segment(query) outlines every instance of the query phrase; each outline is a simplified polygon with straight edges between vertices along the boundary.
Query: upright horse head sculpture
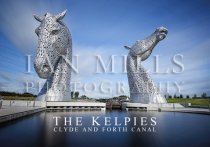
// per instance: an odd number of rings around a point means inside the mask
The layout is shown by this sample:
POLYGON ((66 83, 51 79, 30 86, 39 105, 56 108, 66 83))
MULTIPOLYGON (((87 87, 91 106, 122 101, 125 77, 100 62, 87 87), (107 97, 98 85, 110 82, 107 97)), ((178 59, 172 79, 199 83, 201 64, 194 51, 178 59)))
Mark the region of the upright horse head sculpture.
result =
POLYGON ((142 66, 140 62, 145 60, 149 57, 152 52, 152 51, 159 41, 163 40, 166 36, 168 32, 166 28, 162 27, 158 28, 157 28, 155 32, 150 35, 150 36, 140 41, 136 41, 136 43, 131 47, 125 46, 125 48, 129 49, 129 52, 127 58, 127 73, 130 91, 130 98, 131 102, 140 103, 147 103, 145 104, 152 103, 167 103, 164 97, 162 97, 158 91, 149 75, 146 71, 142 66))
POLYGON ((36 56, 34 64, 35 69, 38 74, 40 78, 47 79, 47 80, 37 97, 37 100, 44 101, 63 101, 70 100, 71 93, 70 89, 71 69, 70 65, 72 58, 72 42, 71 35, 68 29, 62 21, 67 11, 65 11, 57 15, 53 15, 49 13, 45 13, 44 17, 40 17, 34 14, 34 18, 41 23, 39 27, 34 31, 38 37, 38 44, 36 56))

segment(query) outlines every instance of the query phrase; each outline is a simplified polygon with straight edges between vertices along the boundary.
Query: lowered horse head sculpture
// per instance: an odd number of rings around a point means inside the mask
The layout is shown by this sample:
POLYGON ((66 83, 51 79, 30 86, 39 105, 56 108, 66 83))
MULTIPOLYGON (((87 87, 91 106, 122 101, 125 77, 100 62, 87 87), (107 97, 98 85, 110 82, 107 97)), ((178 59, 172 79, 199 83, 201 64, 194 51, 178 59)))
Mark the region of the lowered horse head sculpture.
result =
POLYGON ((140 41, 136 41, 136 43, 131 47, 125 46, 126 49, 130 49, 127 58, 127 73, 130 91, 130 100, 131 102, 140 103, 147 103, 145 104, 152 103, 167 103, 164 97, 162 97, 158 91, 149 75, 143 67, 142 68, 141 61, 145 60, 149 57, 152 52, 152 51, 159 41, 163 40, 166 36, 168 32, 166 28, 162 27, 158 27, 154 33, 153 33, 148 37, 140 41))
POLYGON ((47 13, 42 17, 35 15, 34 16, 35 19, 40 22, 40 25, 35 31, 38 37, 38 44, 36 56, 34 64, 35 69, 38 74, 40 78, 47 79, 47 80, 37 97, 37 100, 44 101, 66 101, 71 99, 70 83, 71 75, 71 68, 69 64, 72 60, 72 42, 71 35, 68 29, 62 21, 67 11, 65 11, 57 15, 54 15, 47 13))

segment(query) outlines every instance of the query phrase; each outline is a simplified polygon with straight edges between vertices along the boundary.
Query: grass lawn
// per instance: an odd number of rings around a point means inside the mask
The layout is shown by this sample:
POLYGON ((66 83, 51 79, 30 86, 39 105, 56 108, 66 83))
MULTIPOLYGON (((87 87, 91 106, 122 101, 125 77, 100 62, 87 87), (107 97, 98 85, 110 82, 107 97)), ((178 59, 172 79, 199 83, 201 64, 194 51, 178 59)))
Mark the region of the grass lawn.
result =
POLYGON ((28 97, 14 96, 2 96, 2 99, 5 100, 25 100, 32 101, 36 98, 34 97, 28 97))
POLYGON ((187 103, 191 103, 191 105, 197 105, 208 106, 209 104, 209 99, 205 99, 201 98, 197 99, 193 99, 179 98, 171 98, 166 100, 168 101, 166 102, 171 103, 183 103, 181 104, 187 103))

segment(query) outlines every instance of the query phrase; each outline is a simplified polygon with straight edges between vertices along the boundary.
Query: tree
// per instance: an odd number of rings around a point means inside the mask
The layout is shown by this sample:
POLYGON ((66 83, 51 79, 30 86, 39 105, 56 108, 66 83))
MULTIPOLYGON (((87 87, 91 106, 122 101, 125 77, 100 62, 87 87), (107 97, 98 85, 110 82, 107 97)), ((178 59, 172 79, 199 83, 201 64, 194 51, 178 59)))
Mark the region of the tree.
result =
POLYGON ((201 96, 201 98, 206 98, 207 96, 206 92, 205 94, 204 92, 201 96))
POLYGON ((87 99, 89 98, 85 95, 80 96, 81 99, 87 99))
POLYGON ((74 96, 74 92, 72 90, 71 94, 71 98, 75 97, 74 96))
POLYGON ((174 98, 177 98, 176 94, 175 93, 174 98))
POLYGON ((74 94, 75 98, 78 98, 79 96, 79 92, 77 90, 74 94))
POLYGON ((188 95, 185 97, 188 99, 191 97, 188 95))
POLYGON ((183 98, 183 96, 184 95, 180 94, 180 98, 183 98))
POLYGON ((195 93, 193 97, 194 98, 195 98, 196 100, 197 96, 195 93))
POLYGON ((118 96, 122 98, 127 98, 129 96, 123 95, 118 96))
POLYGON ((169 94, 168 98, 172 98, 171 94, 170 96, 169 94))
POLYGON ((116 99, 121 100, 126 100, 128 96, 124 95, 121 95, 116 99))

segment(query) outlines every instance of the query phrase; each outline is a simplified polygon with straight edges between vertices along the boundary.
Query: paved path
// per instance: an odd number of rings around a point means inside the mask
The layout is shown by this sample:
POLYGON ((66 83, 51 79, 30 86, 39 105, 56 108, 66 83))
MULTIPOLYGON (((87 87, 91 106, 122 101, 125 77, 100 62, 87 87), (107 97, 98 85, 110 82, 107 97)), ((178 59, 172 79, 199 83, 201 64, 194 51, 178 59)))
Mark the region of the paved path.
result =
POLYGON ((177 112, 190 113, 202 114, 206 114, 210 115, 210 113, 209 109, 197 108, 186 108, 172 109, 161 108, 161 111, 177 112))
POLYGON ((7 106, 3 106, 0 110, 0 117, 7 115, 9 115, 22 112, 33 110, 39 109, 42 107, 28 107, 14 106, 11 107, 7 106))
POLYGON ((31 107, 15 106, 11 106, 13 107, 7 106, 2 106, 2 108, 0 110, 0 123, 3 122, 4 122, 15 119, 21 117, 33 114, 34 113, 41 112, 39 111, 44 111, 45 109, 45 107, 31 107))

